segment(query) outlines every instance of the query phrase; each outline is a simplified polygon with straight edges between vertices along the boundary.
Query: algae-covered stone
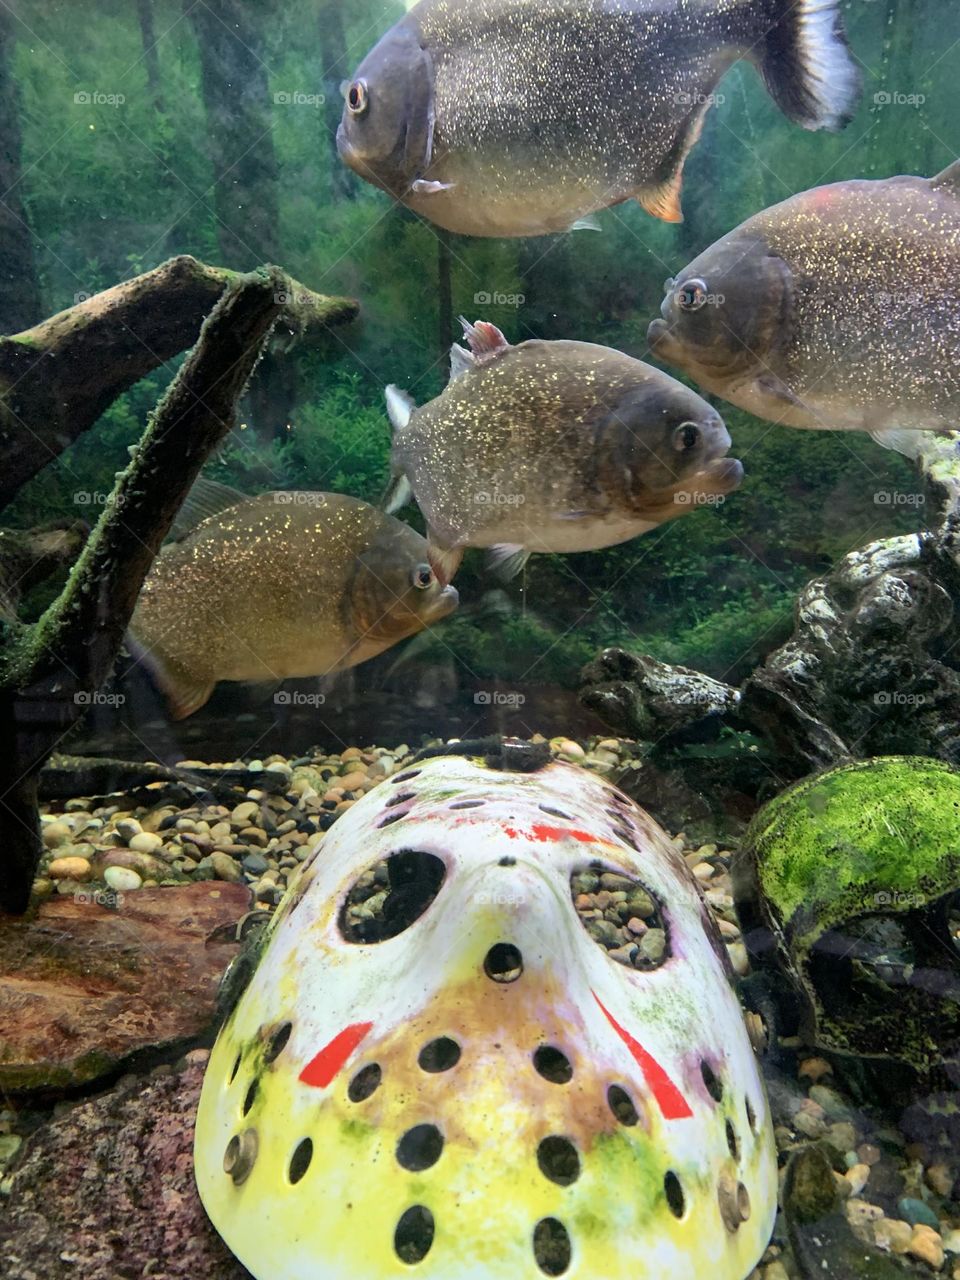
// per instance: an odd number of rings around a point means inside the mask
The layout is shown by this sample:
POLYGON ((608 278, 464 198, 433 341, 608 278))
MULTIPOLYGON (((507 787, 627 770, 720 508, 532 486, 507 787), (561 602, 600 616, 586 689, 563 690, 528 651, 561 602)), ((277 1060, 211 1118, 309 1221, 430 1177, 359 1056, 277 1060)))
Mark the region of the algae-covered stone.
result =
POLYGON ((960 955, 949 934, 948 903, 960 887, 960 772, 937 760, 923 757, 881 757, 840 766, 796 784, 763 808, 750 825, 734 869, 734 885, 746 922, 766 924, 773 936, 779 958, 804 1001, 803 1031, 812 1043, 831 1050, 878 1058, 896 1058, 922 1070, 935 1066, 960 1046, 960 955))

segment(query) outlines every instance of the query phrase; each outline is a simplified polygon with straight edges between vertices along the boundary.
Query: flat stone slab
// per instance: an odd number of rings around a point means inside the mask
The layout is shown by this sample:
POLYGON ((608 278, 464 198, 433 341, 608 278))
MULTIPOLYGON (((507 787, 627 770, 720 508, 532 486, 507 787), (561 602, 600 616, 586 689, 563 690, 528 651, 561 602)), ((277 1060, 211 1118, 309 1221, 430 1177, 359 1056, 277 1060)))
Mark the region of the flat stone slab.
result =
POLYGON ((211 881, 166 888, 148 888, 110 897, 89 892, 46 900, 32 920, 0 915, 0 1093, 53 1092, 80 1086, 118 1069, 140 1052, 168 1052, 197 1040, 212 1024, 218 982, 237 949, 230 928, 251 906, 251 893, 245 886, 211 881))
POLYGON ((79 1104, 30 1135, 0 1205, 0 1252, 4 1280, 196 1280, 251 1280, 248 1271, 232 1256, 207 1219, 194 1186, 192 1150, 195 1116, 207 1052, 195 1049, 181 1071, 162 1066, 146 1079, 125 1078, 111 1091, 79 1104))

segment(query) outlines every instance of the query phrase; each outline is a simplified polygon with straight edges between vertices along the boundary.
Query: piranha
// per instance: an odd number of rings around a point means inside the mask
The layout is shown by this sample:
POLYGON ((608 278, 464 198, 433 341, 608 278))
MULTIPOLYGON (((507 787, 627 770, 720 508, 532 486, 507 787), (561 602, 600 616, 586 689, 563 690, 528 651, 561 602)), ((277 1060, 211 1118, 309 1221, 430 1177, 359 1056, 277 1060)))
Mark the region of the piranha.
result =
POLYGON ((841 27, 837 0, 522 0, 421 0, 372 48, 345 89, 345 106, 336 141, 342 158, 357 174, 440 227, 475 236, 527 236, 567 230, 596 211, 634 198, 654 216, 680 222, 680 194, 684 159, 697 141, 717 83, 736 59, 753 61, 776 102, 790 119, 809 129, 840 129, 852 115, 861 84, 841 27))
POLYGON ((593 550, 629 540, 699 505, 713 503, 738 487, 744 473, 738 460, 725 457, 732 441, 719 414, 696 393, 662 372, 611 348, 582 342, 529 340, 513 346, 493 324, 462 321, 470 349, 454 344, 451 354, 451 379, 439 397, 420 407, 394 386, 386 389, 388 410, 395 429, 391 461, 394 479, 385 504, 393 511, 414 495, 427 522, 431 564, 446 582, 455 572, 466 546, 492 548, 492 561, 508 575, 519 570, 532 552, 571 552, 593 550))
POLYGON ((704 388, 761 417, 793 428, 862 430, 886 446, 915 457, 925 432, 956 429, 960 416, 960 160, 934 178, 900 176, 883 180, 853 180, 807 190, 750 218, 707 249, 666 285, 661 318, 651 322, 647 337, 654 355, 684 370, 704 388))
POLYGON ((258 1280, 534 1280, 561 1275, 586 1280, 622 1275, 639 1280, 745 1280, 769 1241, 776 1213, 777 1165, 769 1106, 717 927, 682 856, 651 817, 603 779, 557 761, 522 773, 471 755, 427 759, 383 782, 354 805, 311 851, 267 928, 252 977, 221 1030, 206 1068, 195 1128, 195 1177, 206 1212, 229 1247, 258 1280), (613 949, 581 903, 606 893, 622 917, 636 911, 639 941, 657 932, 658 946, 613 949))
POLYGON ((218 680, 267 681, 331 674, 356 665, 450 614, 459 604, 456 589, 440 584, 428 564, 426 542, 415 530, 364 502, 342 494, 280 490, 245 499, 202 521, 193 531, 161 552, 145 581, 130 627, 131 649, 145 663, 168 698, 174 718, 185 718, 205 704, 218 680))

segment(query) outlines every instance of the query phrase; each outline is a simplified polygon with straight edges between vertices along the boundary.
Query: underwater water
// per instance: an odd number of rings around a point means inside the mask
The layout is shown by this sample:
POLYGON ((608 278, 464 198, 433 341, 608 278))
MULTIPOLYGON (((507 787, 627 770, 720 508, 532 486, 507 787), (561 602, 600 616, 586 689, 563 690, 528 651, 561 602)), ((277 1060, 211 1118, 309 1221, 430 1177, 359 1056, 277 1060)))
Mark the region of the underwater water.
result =
POLYGON ((960 11, 955 0, 192 0, 14 0, 0 9, 0 867, 0 1273, 14 1280, 138 1277, 598 1277, 613 1272, 748 1280, 960 1275, 960 314, 960 11))

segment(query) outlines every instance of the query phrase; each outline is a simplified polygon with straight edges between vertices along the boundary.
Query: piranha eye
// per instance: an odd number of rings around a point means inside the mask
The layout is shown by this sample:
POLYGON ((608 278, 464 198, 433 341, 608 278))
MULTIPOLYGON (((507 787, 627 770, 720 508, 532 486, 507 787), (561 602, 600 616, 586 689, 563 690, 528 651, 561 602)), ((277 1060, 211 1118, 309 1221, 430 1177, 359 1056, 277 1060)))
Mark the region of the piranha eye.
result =
POLYGON ((346 92, 346 102, 349 112, 356 117, 365 113, 369 104, 369 97, 366 83, 363 79, 352 82, 346 92))
POLYGON ((422 590, 428 589, 433 583, 435 579, 433 571, 428 564, 420 564, 415 567, 412 576, 412 582, 415 587, 422 590))
POLYGON ((706 304, 708 293, 706 284, 702 279, 694 278, 682 283, 677 292, 677 301, 681 309, 688 311, 697 311, 706 304))
POLYGON ((700 438, 700 431, 696 424, 689 422, 685 422, 675 429, 673 436, 673 445, 676 450, 683 452, 688 451, 695 447, 700 438))

